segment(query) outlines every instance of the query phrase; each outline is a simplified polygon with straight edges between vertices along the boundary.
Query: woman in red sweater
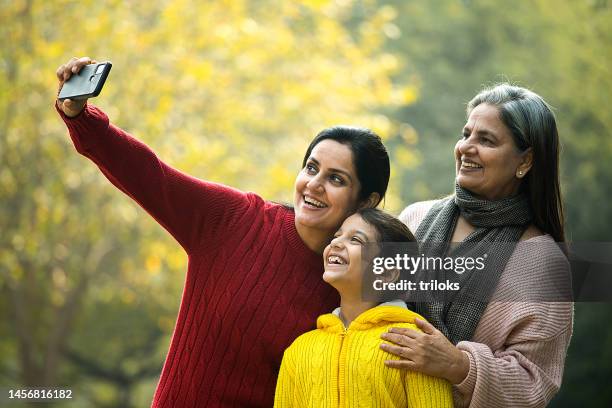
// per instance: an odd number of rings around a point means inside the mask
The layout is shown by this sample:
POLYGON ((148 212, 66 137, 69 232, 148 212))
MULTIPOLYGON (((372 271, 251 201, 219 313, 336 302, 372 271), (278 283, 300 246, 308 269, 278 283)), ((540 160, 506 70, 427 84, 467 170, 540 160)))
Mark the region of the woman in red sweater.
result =
MULTIPOLYGON (((95 163, 110 182, 138 203, 166 229, 188 253, 189 261, 180 309, 170 347, 151 407, 272 407, 276 380, 284 349, 299 335, 312 329, 316 317, 335 307, 340 302, 335 291, 321 280, 323 270, 322 251, 345 218, 360 207, 376 207, 385 195, 390 172, 388 154, 379 137, 367 129, 336 127, 324 130, 314 139, 307 150, 295 183, 293 209, 266 201, 255 194, 242 192, 226 186, 197 179, 172 168, 159 159, 146 145, 112 124, 102 111, 84 101, 58 100, 55 107, 64 121, 77 151, 95 163)), ((94 61, 88 58, 73 59, 56 70, 60 86, 84 66, 94 61)))

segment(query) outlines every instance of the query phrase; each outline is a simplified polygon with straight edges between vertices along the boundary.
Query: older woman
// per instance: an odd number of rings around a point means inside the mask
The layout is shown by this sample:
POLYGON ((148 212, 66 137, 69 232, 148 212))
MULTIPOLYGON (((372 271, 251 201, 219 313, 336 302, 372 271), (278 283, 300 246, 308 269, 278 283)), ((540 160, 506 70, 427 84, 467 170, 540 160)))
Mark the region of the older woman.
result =
POLYGON ((416 303, 414 309, 430 322, 417 321, 423 333, 397 328, 381 336, 396 345, 380 344, 382 348, 402 358, 385 363, 391 367, 408 369, 448 379, 452 383, 455 405, 461 407, 541 407, 548 403, 560 387, 565 357, 572 331, 573 305, 568 302, 538 302, 537 297, 550 283, 551 276, 568 271, 568 262, 555 242, 564 242, 563 214, 558 173, 559 140, 554 115, 543 99, 528 89, 502 84, 481 92, 467 105, 468 120, 455 147, 456 175, 455 194, 445 199, 416 203, 407 207, 400 216, 420 241, 433 242, 508 243, 501 246, 487 262, 495 266, 462 278, 462 291, 449 303, 416 303), (495 302, 473 301, 468 295, 490 290, 495 302))

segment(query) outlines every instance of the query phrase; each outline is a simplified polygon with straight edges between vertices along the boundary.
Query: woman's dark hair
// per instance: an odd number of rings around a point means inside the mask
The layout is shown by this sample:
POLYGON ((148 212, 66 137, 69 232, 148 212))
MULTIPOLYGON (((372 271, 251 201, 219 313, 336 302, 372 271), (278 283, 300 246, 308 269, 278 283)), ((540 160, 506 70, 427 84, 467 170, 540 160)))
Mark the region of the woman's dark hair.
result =
POLYGON ((385 195, 388 185, 390 174, 390 166, 388 153, 380 137, 369 129, 344 126, 335 126, 323 130, 312 140, 304 156, 302 168, 304 168, 315 146, 322 141, 329 139, 348 146, 352 152, 354 164, 361 187, 358 198, 362 201, 368 198, 374 191, 380 195, 380 200, 375 204, 378 205, 385 195))
POLYGON ((504 83, 483 90, 468 103, 467 110, 467 115, 480 104, 487 104, 498 108, 500 119, 511 132, 515 143, 518 149, 524 152, 531 147, 533 156, 533 163, 522 184, 522 189, 528 194, 534 217, 534 224, 544 232, 549 234, 558 242, 565 242, 564 227, 564 214, 559 181, 559 140, 555 117, 550 107, 540 96, 524 88, 504 83))

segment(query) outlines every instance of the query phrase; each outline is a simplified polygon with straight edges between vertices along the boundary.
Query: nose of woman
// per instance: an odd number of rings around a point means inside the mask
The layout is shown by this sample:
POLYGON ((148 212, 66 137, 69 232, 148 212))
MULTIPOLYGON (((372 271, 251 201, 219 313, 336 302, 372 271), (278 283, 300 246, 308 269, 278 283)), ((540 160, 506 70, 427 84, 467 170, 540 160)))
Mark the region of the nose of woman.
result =
POLYGON ((307 182, 306 186, 308 189, 314 192, 323 192, 323 184, 320 178, 323 174, 319 173, 310 178, 311 179, 307 182))
POLYGON ((462 139, 458 141, 457 149, 460 154, 461 152, 461 155, 466 154, 474 154, 476 150, 476 145, 474 139, 474 137, 470 136, 469 137, 462 139))

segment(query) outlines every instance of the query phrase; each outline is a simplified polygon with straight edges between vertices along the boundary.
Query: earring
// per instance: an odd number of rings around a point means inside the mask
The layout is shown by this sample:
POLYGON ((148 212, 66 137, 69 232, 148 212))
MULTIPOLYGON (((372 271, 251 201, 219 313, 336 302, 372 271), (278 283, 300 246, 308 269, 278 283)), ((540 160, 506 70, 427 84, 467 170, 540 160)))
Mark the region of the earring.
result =
POLYGON ((520 176, 524 175, 523 174, 523 171, 519 171, 518 174, 520 176))

